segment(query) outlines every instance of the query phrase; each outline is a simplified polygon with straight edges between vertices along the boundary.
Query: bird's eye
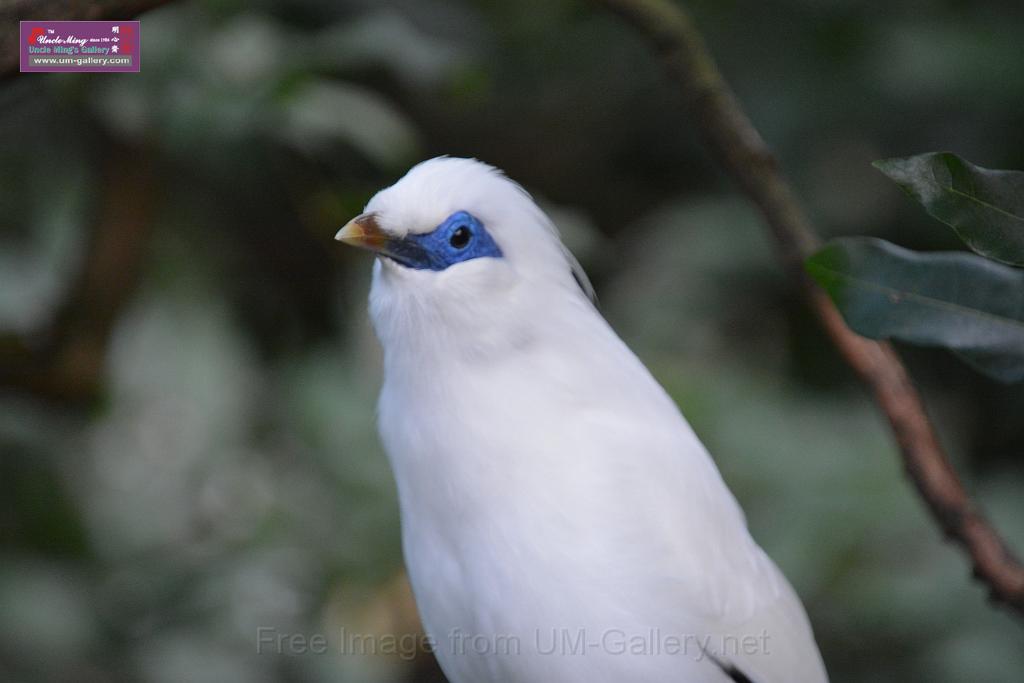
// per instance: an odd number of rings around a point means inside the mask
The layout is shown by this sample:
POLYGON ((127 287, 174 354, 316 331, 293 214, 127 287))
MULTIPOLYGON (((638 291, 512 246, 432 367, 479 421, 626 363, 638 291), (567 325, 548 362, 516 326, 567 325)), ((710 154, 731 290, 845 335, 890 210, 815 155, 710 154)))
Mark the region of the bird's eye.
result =
POLYGON ((451 235, 449 241, 451 246, 457 249, 464 249, 470 242, 472 235, 471 231, 466 226, 459 226, 451 235))

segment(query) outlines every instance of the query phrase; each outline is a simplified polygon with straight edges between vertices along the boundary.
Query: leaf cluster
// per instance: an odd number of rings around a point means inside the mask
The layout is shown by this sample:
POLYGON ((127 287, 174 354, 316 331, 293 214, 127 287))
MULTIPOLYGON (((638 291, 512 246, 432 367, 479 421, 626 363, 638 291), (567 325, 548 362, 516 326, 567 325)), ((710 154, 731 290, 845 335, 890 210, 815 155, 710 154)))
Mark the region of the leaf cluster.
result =
POLYGON ((929 214, 949 226, 973 252, 916 253, 875 237, 852 237, 833 240, 806 261, 806 270, 828 293, 852 329, 872 339, 894 339, 915 344, 948 348, 985 374, 1005 382, 1024 381, 1024 264, 1024 172, 992 170, 973 165, 952 153, 939 152, 879 161, 874 165, 922 205, 929 214))

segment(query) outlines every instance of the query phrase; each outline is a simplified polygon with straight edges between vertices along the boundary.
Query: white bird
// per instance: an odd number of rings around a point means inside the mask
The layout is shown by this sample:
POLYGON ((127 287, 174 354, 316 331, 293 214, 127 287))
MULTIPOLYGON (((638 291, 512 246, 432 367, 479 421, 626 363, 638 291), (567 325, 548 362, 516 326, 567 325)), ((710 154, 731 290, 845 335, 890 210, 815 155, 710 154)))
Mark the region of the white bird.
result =
POLYGON ((444 672, 452 683, 822 683, 828 680, 803 607, 783 575, 750 536, 742 513, 706 450, 671 399, 600 315, 581 285, 587 281, 551 223, 523 189, 494 168, 476 160, 442 157, 423 162, 371 199, 364 212, 339 231, 337 240, 376 252, 369 311, 384 353, 384 380, 379 403, 379 431, 397 481, 406 564, 424 627, 444 672))

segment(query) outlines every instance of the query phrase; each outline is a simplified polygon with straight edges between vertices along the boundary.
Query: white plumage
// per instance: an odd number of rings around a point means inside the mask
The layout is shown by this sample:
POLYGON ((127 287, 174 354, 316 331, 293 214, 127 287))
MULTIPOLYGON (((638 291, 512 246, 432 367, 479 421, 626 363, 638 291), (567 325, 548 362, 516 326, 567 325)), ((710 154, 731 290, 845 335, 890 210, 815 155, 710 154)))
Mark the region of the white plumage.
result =
POLYGON ((392 464, 400 500, 405 557, 422 620, 451 683, 722 683, 732 680, 759 683, 820 683, 827 680, 804 610, 784 577, 749 535, 743 515, 705 449, 669 397, 598 313, 573 276, 574 265, 546 216, 520 187, 491 167, 473 160, 441 158, 422 163, 370 200, 365 213, 340 231, 338 239, 379 251, 370 298, 371 317, 384 351, 384 382, 379 405, 379 430, 392 464), (461 225, 472 232, 468 249, 454 232, 461 225))

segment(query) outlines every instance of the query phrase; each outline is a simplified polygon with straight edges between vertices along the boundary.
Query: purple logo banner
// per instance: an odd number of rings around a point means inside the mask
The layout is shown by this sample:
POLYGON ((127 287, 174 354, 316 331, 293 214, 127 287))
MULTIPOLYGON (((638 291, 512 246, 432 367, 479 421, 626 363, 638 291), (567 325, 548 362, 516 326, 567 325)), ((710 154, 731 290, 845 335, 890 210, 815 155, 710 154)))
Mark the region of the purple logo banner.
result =
POLYGON ((141 63, 140 56, 140 21, 34 21, 20 21, 20 72, 139 72, 141 63))

